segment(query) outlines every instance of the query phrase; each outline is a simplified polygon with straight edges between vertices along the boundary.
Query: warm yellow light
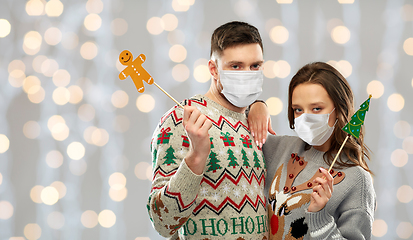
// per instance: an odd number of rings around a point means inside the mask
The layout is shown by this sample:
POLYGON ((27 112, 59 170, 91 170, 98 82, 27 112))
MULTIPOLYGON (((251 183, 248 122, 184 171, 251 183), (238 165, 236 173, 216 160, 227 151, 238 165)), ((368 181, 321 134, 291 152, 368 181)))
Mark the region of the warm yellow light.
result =
POLYGON ((275 73, 277 77, 281 78, 285 78, 290 75, 291 69, 291 68, 288 62, 284 60, 278 60, 274 66, 273 70, 275 73))
POLYGON ((44 61, 48 59, 46 56, 42 55, 39 55, 37 56, 33 59, 32 66, 34 70, 38 73, 42 73, 42 71, 41 67, 44 61))
POLYGON ((411 136, 407 136, 409 137, 406 137, 403 141, 402 145, 404 150, 409 154, 413 154, 413 137, 411 136))
POLYGON ((273 69, 275 64, 275 61, 271 60, 267 60, 269 61, 265 61, 263 65, 263 73, 266 78, 271 78, 271 79, 276 77, 276 75, 273 69))
POLYGON ((53 92, 53 93, 52 97, 54 102, 58 105, 64 105, 69 102, 70 97, 70 93, 68 89, 63 87, 57 87, 53 92))
POLYGON ((62 46, 66 49, 70 50, 74 49, 78 46, 79 40, 79 38, 76 33, 72 32, 67 32, 69 33, 65 33, 62 40, 62 46))
POLYGON ((181 62, 185 60, 187 55, 187 51, 184 46, 177 44, 171 47, 169 51, 169 56, 172 61, 177 63, 181 62))
POLYGON ((109 178, 108 182, 112 189, 119 190, 125 187, 126 185, 126 178, 123 173, 118 172, 114 172, 116 173, 111 174, 109 178))
POLYGON ((168 31, 172 31, 176 29, 178 25, 178 18, 173 14, 166 14, 161 18, 162 22, 163 20, 164 30, 168 31))
POLYGON ((92 13, 88 15, 87 15, 84 20, 84 25, 86 29, 90 31, 94 31, 98 30, 101 26, 102 22, 102 20, 98 14, 92 13))
POLYGON ((26 77, 25 72, 19 69, 14 69, 9 75, 8 82, 9 80, 10 85, 17 88, 22 86, 26 77))
POLYGON ((37 85, 36 85, 32 87, 28 90, 28 98, 32 103, 36 103, 36 104, 40 103, 44 100, 45 96, 45 92, 43 88, 41 86, 37 85))
POLYGON ((338 26, 332 29, 331 36, 334 42, 338 43, 339 44, 344 44, 348 42, 350 40, 351 34, 348 28, 344 26, 338 26))
POLYGON ((401 13, 402 11, 402 16, 403 20, 407 22, 409 21, 413 21, 413 5, 407 4, 405 4, 402 8, 401 13))
POLYGON ((93 13, 98 14, 102 12, 104 6, 102 1, 100 0, 88 0, 86 4, 86 9, 88 13, 93 13))
MULTIPOLYGON (((151 165, 149 163, 145 162, 139 162, 135 167, 134 172, 137 178, 143 180, 147 180, 148 178, 147 172, 148 168, 151 168, 151 165)), ((151 180, 150 177, 149 180, 151 180)))
POLYGON ((44 14, 44 5, 42 1, 40 0, 29 0, 26 4, 25 9, 26 11, 29 16, 39 16, 44 14))
POLYGON ((118 189, 110 188, 109 193, 110 198, 114 201, 117 202, 123 201, 127 196, 127 188, 123 187, 125 188, 118 189))
POLYGON ((103 227, 108 228, 112 227, 116 222, 116 215, 112 212, 114 211, 108 210, 107 209, 102 211, 101 211, 98 216, 98 220, 99 224, 103 227))
POLYGON ((23 61, 19 60, 14 60, 10 62, 8 66, 8 71, 10 74, 15 70, 20 70, 24 74, 26 67, 23 61))
POLYGON ((59 168, 63 163, 63 156, 60 152, 56 150, 51 150, 46 156, 46 162, 49 167, 54 168, 59 168))
POLYGON ((97 146, 103 146, 107 144, 109 140, 109 136, 108 132, 104 129, 99 129, 99 128, 94 130, 91 136, 92 143, 97 146))
POLYGON ((40 86, 41 84, 40 79, 35 76, 28 76, 28 78, 27 76, 23 82, 23 89, 27 94, 28 92, 28 91, 31 87, 36 86, 40 86))
POLYGON ((69 103, 70 102, 72 104, 76 104, 83 100, 83 91, 80 87, 76 85, 73 85, 69 87, 68 88, 70 95, 69 103))
POLYGON ((127 131, 129 129, 130 125, 130 121, 128 117, 123 115, 120 115, 116 117, 113 124, 113 127, 116 132, 123 133, 127 131))
POLYGON ((112 94, 111 101, 114 107, 119 108, 123 108, 128 104, 129 98, 128 94, 124 91, 121 90, 117 90, 112 94))
POLYGON ((60 123, 65 123, 65 119, 62 116, 58 115, 55 115, 51 116, 48 120, 48 121, 47 125, 49 130, 52 131, 52 127, 53 128, 55 124, 60 123))
POLYGON ((44 60, 41 66, 41 71, 44 75, 48 77, 52 77, 57 70, 59 69, 59 65, 56 60, 52 59, 48 59, 44 60))
POLYGON ((2 220, 8 219, 13 216, 14 209, 12 204, 10 202, 6 201, 0 201, 0 219, 4 219, 2 220))
POLYGON ((408 203, 413 200, 413 189, 408 185, 404 185, 400 187, 399 187, 397 191, 397 199, 402 203, 408 203))
POLYGON ((74 160, 78 160, 84 157, 85 153, 85 148, 82 143, 78 142, 73 142, 69 144, 67 148, 67 153, 70 158, 74 160))
POLYGON ((88 211, 83 212, 81 216, 81 222, 83 226, 87 228, 91 228, 95 227, 98 223, 98 217, 97 213, 91 210, 86 210, 88 211))
POLYGON ((286 42, 288 40, 289 36, 289 31, 283 26, 276 26, 271 29, 269 34, 272 41, 277 44, 282 44, 286 42))
POLYGON ((354 0, 339 0, 337 1, 341 4, 350 4, 354 3, 354 0))
POLYGON ((98 129, 98 128, 94 126, 90 126, 86 128, 84 132, 83 136, 86 142, 90 144, 93 144, 92 137, 93 132, 98 129))
POLYGON ((270 115, 276 116, 277 115, 283 110, 283 104, 281 100, 279 98, 275 97, 272 97, 266 100, 266 104, 267 104, 270 115))
POLYGON ((146 27, 149 33, 153 35, 158 35, 163 32, 164 28, 164 24, 161 18, 157 17, 153 17, 148 20, 146 27))
POLYGON ((62 141, 66 139, 69 135, 70 130, 69 130, 68 126, 64 123, 56 123, 51 130, 52 137, 56 140, 58 141, 62 141))
POLYGON ((11 237, 7 240, 27 240, 23 237, 11 237))
POLYGON ((210 73, 207 65, 199 65, 195 67, 193 75, 196 81, 201 82, 199 83, 204 83, 209 81, 211 77, 211 75, 210 73))
POLYGON ((375 99, 379 98, 383 95, 384 91, 384 86, 380 81, 374 80, 367 85, 367 94, 371 94, 373 99, 375 99))
POLYGON ((10 143, 10 142, 7 136, 3 134, 0 134, 0 154, 4 153, 9 149, 10 143))
POLYGON ((35 121, 29 121, 25 123, 23 127, 23 132, 26 137, 30 139, 34 139, 38 137, 40 134, 40 125, 35 121))
POLYGON ((59 198, 59 194, 57 190, 53 187, 50 186, 46 187, 41 191, 41 195, 40 195, 42 202, 46 204, 47 205, 53 205, 57 202, 59 198))
POLYGON ((409 123, 405 121, 398 121, 394 126, 393 131, 396 137, 402 139, 403 139, 409 136, 411 132, 411 127, 409 123))
POLYGON ((85 42, 81 47, 80 52, 82 57, 87 60, 91 60, 95 58, 97 56, 98 52, 98 48, 96 44, 92 42, 85 42))
POLYGON ((155 106, 155 100, 151 95, 147 94, 141 94, 137 99, 136 104, 137 108, 142 112, 149 112, 153 110, 155 106))
POLYGON ((69 169, 71 173, 77 176, 80 176, 84 174, 87 170, 87 163, 82 159, 78 160, 72 160, 69 164, 69 169))
POLYGON ((53 83, 58 87, 63 87, 67 86, 70 82, 70 79, 71 77, 68 71, 64 69, 58 69, 53 75, 53 83))
POLYGON ((61 31, 57 28, 56 27, 52 27, 47 30, 46 31, 44 35, 45 42, 50 45, 57 45, 62 39, 62 35, 61 31))
POLYGON ((387 104, 390 110, 396 112, 398 112, 404 108, 404 105, 405 101, 402 95, 397 93, 393 93, 395 94, 390 95, 387 101, 387 104))
POLYGON ((30 198, 31 198, 33 202, 38 203, 42 203, 41 194, 41 193, 44 188, 44 187, 40 185, 37 185, 33 187, 30 192, 30 198))
POLYGON ((60 16, 63 12, 64 8, 64 6, 62 2, 58 0, 51 0, 47 2, 45 6, 45 10, 46 14, 50 17, 56 17, 60 16))
POLYGON ((111 24, 111 30, 113 34, 117 36, 121 36, 125 34, 127 32, 128 28, 128 24, 125 19, 119 18, 117 18, 113 20, 111 24))
POLYGON ((276 3, 283 4, 290 4, 294 1, 292 0, 275 0, 278 2, 276 3))
POLYGON ((49 226, 50 227, 57 230, 62 228, 63 227, 65 223, 65 219, 63 214, 59 212, 55 211, 49 214, 47 218, 47 222, 49 226))
POLYGON ((335 66, 344 77, 347 78, 351 75, 352 71, 352 67, 351 63, 345 60, 341 60, 337 62, 335 66))
POLYGON ((40 49, 42 42, 42 36, 36 31, 29 31, 29 32, 25 34, 23 42, 23 49, 27 55, 34 55, 38 53, 40 50, 40 49))
POLYGON ((407 152, 401 149, 396 149, 396 150, 392 152, 391 157, 391 161, 394 166, 398 167, 402 167, 407 164, 408 160, 408 156, 407 152))
POLYGON ((66 195, 67 189, 64 183, 60 181, 57 181, 53 182, 50 186, 55 188, 58 191, 59 195, 59 199, 63 198, 66 195))
POLYGON ((403 46, 403 48, 406 53, 407 54, 411 56, 413 56, 413 38, 409 38, 405 40, 403 46))
POLYGON ((41 236, 42 231, 39 225, 35 223, 28 223, 24 228, 24 234, 27 239, 28 240, 36 240, 40 238, 41 236))
POLYGON ((78 115, 81 120, 85 122, 88 122, 94 119, 95 115, 95 110, 92 105, 86 104, 84 104, 80 106, 78 110, 78 115))
POLYGON ((372 232, 373 236, 378 237, 383 237, 387 232, 388 228, 387 224, 384 220, 380 219, 375 219, 373 223, 373 228, 372 232))
POLYGON ((411 239, 411 237, 413 233, 413 225, 409 222, 402 222, 397 226, 396 231, 396 232, 399 238, 406 239, 411 239))
POLYGON ((9 35, 11 30, 11 25, 8 20, 4 19, 0 19, 0 38, 3 38, 9 35))
POLYGON ((174 11, 179 12, 184 12, 189 10, 190 6, 191 5, 189 0, 172 0, 172 9, 173 7, 174 11))
POLYGON ((172 75, 173 79, 179 82, 183 82, 187 80, 188 79, 190 75, 190 71, 188 67, 184 64, 177 64, 177 65, 173 67, 172 71, 172 75))

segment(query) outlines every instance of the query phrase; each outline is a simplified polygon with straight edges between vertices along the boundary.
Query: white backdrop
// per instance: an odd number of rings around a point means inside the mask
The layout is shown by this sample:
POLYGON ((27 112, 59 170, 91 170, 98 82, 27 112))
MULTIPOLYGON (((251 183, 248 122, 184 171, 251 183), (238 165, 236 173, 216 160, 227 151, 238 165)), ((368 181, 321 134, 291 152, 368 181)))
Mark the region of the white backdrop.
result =
POLYGON ((294 134, 287 126, 287 87, 290 79, 301 66, 312 61, 327 61, 338 68, 347 78, 355 94, 356 108, 373 93, 370 109, 366 118, 366 142, 374 154, 369 165, 374 173, 374 184, 378 202, 374 225, 374 239, 412 239, 413 227, 413 178, 412 171, 413 137, 413 0, 334 0, 326 1, 272 0, 207 0, 167 0, 161 1, 137 0, 1 0, 0 7, 0 239, 14 240, 33 239, 131 239, 139 240, 162 239, 153 229, 146 211, 146 201, 150 190, 151 158, 149 146, 153 130, 160 118, 174 103, 154 86, 146 85, 144 94, 138 93, 131 79, 120 81, 118 75, 123 68, 118 61, 119 52, 127 48, 137 57, 142 52, 148 57, 143 65, 154 78, 156 82, 179 101, 198 93, 206 93, 210 84, 206 64, 209 57, 210 36, 215 28, 226 22, 234 20, 246 21, 260 30, 264 43, 265 75, 264 91, 260 98, 266 100, 271 110, 273 127, 279 135, 294 134))

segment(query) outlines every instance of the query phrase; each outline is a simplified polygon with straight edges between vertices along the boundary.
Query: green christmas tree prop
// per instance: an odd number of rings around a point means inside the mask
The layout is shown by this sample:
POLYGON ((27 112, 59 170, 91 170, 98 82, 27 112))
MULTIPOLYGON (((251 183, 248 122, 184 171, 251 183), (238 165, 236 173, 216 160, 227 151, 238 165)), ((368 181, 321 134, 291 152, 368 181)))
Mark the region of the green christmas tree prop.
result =
POLYGON ((167 164, 169 166, 171 164, 175 164, 177 163, 173 160, 176 159, 177 159, 174 155, 175 150, 174 150, 171 145, 166 151, 167 153, 165 157, 163 158, 166 159, 163 164, 167 164))
POLYGON ((361 127, 364 123, 365 116, 368 110, 369 110, 370 100, 372 96, 370 95, 369 94, 369 98, 364 102, 360 105, 360 109, 353 115, 351 119, 342 129, 344 131, 348 134, 342 144, 331 165, 328 171, 329 173, 332 168, 336 160, 340 154, 342 149, 344 146, 350 135, 356 137, 354 138, 359 138, 361 127))
POLYGON ((232 150, 230 149, 229 148, 227 152, 229 155, 228 160, 230 160, 230 162, 228 166, 229 168, 229 166, 233 166, 234 169, 236 166, 240 166, 239 165, 236 160, 238 159, 234 156, 234 155, 232 150))
POLYGON ((210 159, 209 163, 206 165, 210 167, 208 168, 207 172, 212 171, 215 173, 217 169, 221 169, 222 168, 218 163, 220 162, 216 157, 217 154, 212 151, 211 151, 209 155, 209 159, 210 159))
POLYGON ((257 169, 261 167, 261 165, 259 163, 260 161, 258 157, 258 155, 254 150, 253 156, 254 154, 254 163, 255 161, 254 167, 257 167, 257 169))
POLYGON ((247 156, 247 154, 243 148, 241 152, 242 153, 243 165, 244 166, 246 166, 246 168, 250 167, 249 160, 247 156))
POLYGON ((360 105, 360 109, 353 115, 351 119, 342 129, 344 131, 353 136, 357 138, 359 138, 362 124, 363 125, 366 113, 369 109, 371 94, 368 99, 360 105))

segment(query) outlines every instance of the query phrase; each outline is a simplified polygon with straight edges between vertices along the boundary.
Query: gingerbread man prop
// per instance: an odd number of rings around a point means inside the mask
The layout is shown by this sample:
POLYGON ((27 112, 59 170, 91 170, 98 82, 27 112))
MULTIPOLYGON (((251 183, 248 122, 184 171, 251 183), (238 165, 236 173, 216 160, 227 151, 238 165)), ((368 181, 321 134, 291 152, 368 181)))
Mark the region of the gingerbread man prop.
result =
POLYGON ((119 75, 119 79, 122 80, 126 79, 129 75, 131 77, 139 93, 143 93, 145 89, 143 82, 144 81, 148 83, 153 85, 154 81, 150 74, 142 67, 142 63, 145 62, 146 58, 145 54, 141 54, 134 60, 133 61, 133 56, 131 52, 127 50, 125 50, 121 52, 119 56, 119 60, 121 64, 127 66, 119 75))

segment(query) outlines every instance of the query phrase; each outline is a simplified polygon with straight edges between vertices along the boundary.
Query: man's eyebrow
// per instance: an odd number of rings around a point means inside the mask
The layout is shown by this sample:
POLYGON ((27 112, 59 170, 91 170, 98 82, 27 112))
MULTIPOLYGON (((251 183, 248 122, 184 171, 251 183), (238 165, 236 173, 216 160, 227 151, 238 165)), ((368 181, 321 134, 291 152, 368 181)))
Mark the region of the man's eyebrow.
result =
POLYGON ((230 61, 225 64, 229 65, 234 64, 240 65, 245 64, 243 62, 239 61, 230 61))

